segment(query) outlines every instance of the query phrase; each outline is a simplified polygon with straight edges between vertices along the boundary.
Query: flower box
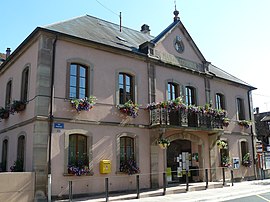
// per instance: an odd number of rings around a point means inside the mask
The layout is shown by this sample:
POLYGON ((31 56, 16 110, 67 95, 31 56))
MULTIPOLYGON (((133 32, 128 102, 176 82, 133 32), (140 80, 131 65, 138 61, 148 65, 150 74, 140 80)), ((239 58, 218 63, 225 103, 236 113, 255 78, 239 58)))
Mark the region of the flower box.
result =
POLYGON ((73 108, 74 108, 78 111, 76 112, 83 111, 90 111, 93 107, 95 104, 96 99, 97 101, 96 97, 92 96, 88 97, 78 99, 76 98, 70 100, 70 102, 73 108))
POLYGON ((138 115, 139 105, 134 103, 131 100, 127 101, 127 102, 123 104, 117 105, 117 107, 121 113, 123 113, 134 118, 136 118, 138 115))
POLYGON ((9 115, 10 111, 9 110, 2 107, 1 109, 0 107, 0 117, 1 119, 5 119, 9 118, 9 115))
POLYGON ((241 126, 245 128, 249 128, 252 122, 248 120, 241 120, 237 121, 238 125, 241 126))
POLYGON ((14 100, 10 107, 10 112, 13 114, 15 112, 19 113, 20 112, 24 110, 25 110, 26 106, 26 102, 22 101, 14 100))
POLYGON ((127 173, 129 175, 140 173, 140 169, 137 167, 136 162, 135 160, 131 159, 129 160, 127 160, 120 163, 120 172, 125 173, 127 173))
POLYGON ((92 170, 90 170, 88 166, 77 166, 69 165, 68 168, 68 173, 69 175, 80 176, 92 176, 94 174, 92 170))

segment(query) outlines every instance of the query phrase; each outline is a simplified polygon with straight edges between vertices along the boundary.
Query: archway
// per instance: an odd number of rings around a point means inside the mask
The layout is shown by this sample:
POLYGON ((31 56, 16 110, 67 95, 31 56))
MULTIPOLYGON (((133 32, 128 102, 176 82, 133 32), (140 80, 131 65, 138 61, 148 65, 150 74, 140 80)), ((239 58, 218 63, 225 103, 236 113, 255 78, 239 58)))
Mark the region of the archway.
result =
POLYGON ((188 173, 189 181, 199 181, 200 175, 198 168, 203 168, 203 157, 202 159, 203 153, 203 143, 202 139, 195 135, 187 133, 183 134, 175 134, 169 137, 171 143, 167 150, 167 179, 169 183, 186 183, 186 173, 188 173))

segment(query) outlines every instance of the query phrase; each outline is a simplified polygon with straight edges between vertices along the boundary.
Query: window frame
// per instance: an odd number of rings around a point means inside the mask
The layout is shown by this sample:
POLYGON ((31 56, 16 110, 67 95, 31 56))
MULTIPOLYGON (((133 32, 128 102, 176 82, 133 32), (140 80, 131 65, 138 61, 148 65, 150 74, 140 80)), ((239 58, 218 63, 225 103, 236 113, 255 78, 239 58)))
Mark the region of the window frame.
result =
POLYGON ((89 91, 89 68, 88 66, 81 63, 75 62, 70 62, 68 66, 68 98, 82 98, 88 97, 90 96, 89 91), (71 75, 71 71, 72 65, 75 65, 76 69, 76 73, 75 75, 71 75), (71 78, 72 76, 75 77, 75 86, 71 86, 71 78), (83 78, 85 79, 84 85, 86 86, 83 88, 82 86, 81 88, 80 79, 83 78), (75 88, 75 97, 71 96, 71 87, 75 88), (80 71, 82 67, 85 71, 85 75, 84 77, 80 75, 81 71, 80 71), (80 95, 80 90, 83 89, 84 89, 84 96, 82 97, 80 95))
POLYGON ((69 140, 68 157, 68 165, 71 165, 70 159, 71 157, 71 138, 75 137, 75 163, 76 167, 79 163, 78 163, 81 159, 80 160, 78 155, 79 153, 79 149, 80 145, 79 144, 80 142, 79 138, 81 137, 83 138, 85 142, 82 143, 86 144, 82 146, 83 150, 84 153, 82 154, 84 155, 85 152, 87 155, 87 159, 84 159, 88 161, 84 166, 89 166, 89 159, 87 151, 88 146, 87 145, 87 136, 80 134, 72 134, 70 135, 69 136, 69 140))
POLYGON ((126 136, 122 136, 121 138, 120 136, 120 165, 121 163, 121 161, 126 161, 130 159, 134 160, 135 161, 136 161, 135 150, 135 141, 133 137, 126 136), (124 150, 124 159, 121 158, 122 156, 122 146, 124 150), (130 152, 131 154, 129 155, 127 154, 129 149, 128 147, 130 146, 130 152), (124 140, 124 144, 124 145, 121 144, 123 141, 121 141, 122 139, 124 140), (129 145, 128 146, 128 142, 129 140, 131 144, 129 145))
POLYGON ((237 116, 238 120, 245 120, 245 108, 244 99, 240 98, 236 98, 236 102, 237 116))
POLYGON ((130 100, 134 103, 135 102, 134 87, 134 76, 129 73, 123 72, 119 72, 118 75, 118 81, 119 97, 119 101, 118 99, 119 104, 123 104, 130 100), (127 89, 129 85, 130 90, 130 99, 128 98, 127 93, 127 89), (120 84, 120 75, 124 76, 123 77, 123 84, 120 84), (123 92, 121 97, 121 95, 120 85, 123 85, 123 92), (127 78, 129 78, 129 84, 128 86, 127 83, 127 78))
POLYGON ((2 143, 2 147, 1 162, 1 166, 3 170, 2 171, 2 172, 6 172, 8 171, 7 167, 8 163, 8 148, 9 148, 8 144, 9 142, 7 138, 3 140, 2 143), (5 163, 3 166, 3 162, 5 163))
POLYGON ((247 140, 241 140, 239 141, 240 147, 241 157, 241 161, 243 161, 243 157, 248 153, 249 153, 249 144, 247 140))
POLYGON ((220 93, 216 93, 215 96, 215 108, 217 109, 219 109, 222 110, 220 109, 224 110, 226 109, 225 102, 225 98, 224 94, 220 93))
POLYGON ((69 136, 73 134, 78 134, 83 135, 87 137, 87 152, 89 165, 89 169, 92 170, 93 170, 93 158, 92 154, 93 146, 93 136, 91 132, 85 130, 79 129, 74 129, 70 130, 66 130, 65 132, 64 139, 64 145, 65 143, 64 150, 64 158, 63 175, 65 176, 69 176, 68 172, 69 154, 69 136))
POLYGON ((6 92, 5 103, 5 107, 9 107, 12 101, 12 81, 11 79, 7 82, 6 87, 6 92))
POLYGON ((173 100, 180 96, 179 89, 179 84, 174 82, 169 81, 168 83, 167 81, 167 90, 166 88, 167 94, 166 92, 167 96, 167 100, 173 100), (173 90, 174 87, 174 92, 173 90))
POLYGON ((30 75, 30 68, 31 67, 27 66, 23 69, 21 79, 22 77, 21 84, 21 101, 25 101, 25 103, 28 99, 29 91, 29 83, 30 79, 29 81, 30 75))
POLYGON ((18 137, 17 148, 17 161, 20 160, 22 160, 22 165, 24 171, 25 165, 25 156, 26 140, 25 135, 21 135, 18 137), (21 146, 20 142, 21 144, 21 139, 23 136, 23 141, 21 146))
POLYGON ((139 140, 138 136, 136 134, 128 132, 124 132, 119 134, 118 134, 116 138, 116 145, 117 151, 116 149, 117 154, 116 152, 117 159, 116 166, 117 172, 120 172, 120 168, 121 164, 120 163, 121 159, 120 154, 120 138, 123 137, 128 137, 133 138, 134 142, 134 159, 136 163, 137 166, 140 167, 139 162, 139 143, 138 145, 139 140))
POLYGON ((196 105, 197 101, 196 94, 196 88, 192 86, 186 86, 185 89, 185 101, 187 105, 196 105))

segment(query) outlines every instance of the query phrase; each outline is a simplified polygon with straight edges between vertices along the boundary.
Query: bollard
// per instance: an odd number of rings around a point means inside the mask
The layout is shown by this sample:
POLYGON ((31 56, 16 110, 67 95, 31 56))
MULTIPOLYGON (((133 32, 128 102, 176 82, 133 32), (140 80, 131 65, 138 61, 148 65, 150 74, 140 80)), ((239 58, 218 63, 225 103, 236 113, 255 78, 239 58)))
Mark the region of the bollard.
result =
POLYGON ((188 170, 186 170, 186 191, 190 190, 189 189, 189 183, 188 174, 188 170))
POLYGON ((233 187, 235 185, 233 184, 234 182, 233 183, 234 179, 233 174, 233 170, 231 170, 231 182, 233 187))
POLYGON ((105 201, 108 202, 109 200, 109 187, 108 178, 105 178, 105 201))
POLYGON ((72 181, 69 181, 69 201, 71 202, 72 200, 72 181))
POLYGON ((226 168, 222 167, 223 181, 223 186, 225 186, 225 169, 226 168))
POLYGON ((208 189, 208 169, 205 169, 205 175, 206 185, 206 189, 208 189))
POLYGON ((140 191, 139 182, 140 184, 139 179, 139 175, 137 175, 136 178, 136 183, 137 195, 136 199, 139 199, 140 197, 140 191))
POLYGON ((164 171, 163 176, 163 195, 166 195, 166 187, 167 183, 166 174, 164 171))

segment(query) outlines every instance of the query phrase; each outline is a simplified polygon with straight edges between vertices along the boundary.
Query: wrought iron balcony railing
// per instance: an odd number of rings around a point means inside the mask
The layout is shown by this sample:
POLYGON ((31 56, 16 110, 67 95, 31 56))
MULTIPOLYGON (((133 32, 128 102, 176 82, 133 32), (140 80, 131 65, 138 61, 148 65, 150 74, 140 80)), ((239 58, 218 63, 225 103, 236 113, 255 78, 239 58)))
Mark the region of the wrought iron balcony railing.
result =
POLYGON ((166 108, 159 108, 155 109, 151 109, 150 112, 150 116, 151 126, 160 125, 180 126, 183 127, 193 127, 202 128, 215 129, 213 128, 222 129, 223 127, 223 119, 224 117, 220 115, 209 114, 200 112, 195 112, 189 109, 185 109, 179 108, 174 110, 170 110, 166 108))

